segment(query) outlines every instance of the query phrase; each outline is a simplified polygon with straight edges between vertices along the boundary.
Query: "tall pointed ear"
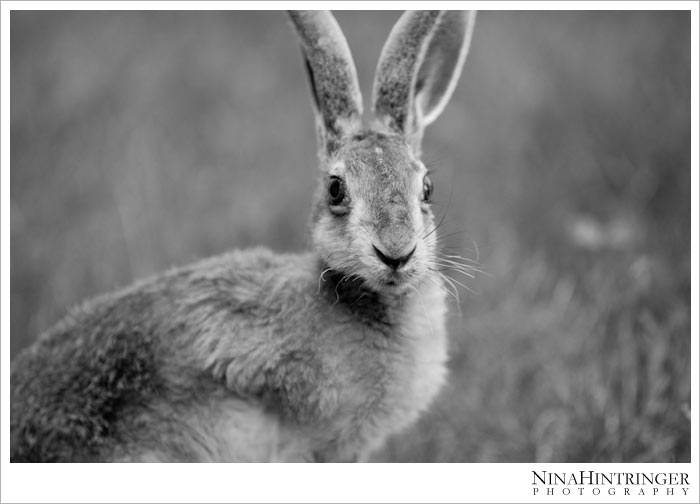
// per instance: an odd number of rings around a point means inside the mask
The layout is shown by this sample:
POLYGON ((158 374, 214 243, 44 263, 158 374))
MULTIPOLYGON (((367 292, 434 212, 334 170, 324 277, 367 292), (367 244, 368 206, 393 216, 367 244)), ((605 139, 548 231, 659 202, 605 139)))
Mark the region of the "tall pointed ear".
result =
POLYGON ((301 40, 302 49, 311 88, 318 135, 320 155, 328 155, 336 150, 342 137, 361 128, 362 99, 354 63, 346 40, 336 20, 329 11, 289 11, 290 18, 301 40))
POLYGON ((388 129, 403 134, 418 155, 424 127, 434 121, 443 110, 456 86, 470 45, 476 14, 472 11, 406 11, 393 28, 382 50, 375 77, 372 102, 374 114, 388 129))

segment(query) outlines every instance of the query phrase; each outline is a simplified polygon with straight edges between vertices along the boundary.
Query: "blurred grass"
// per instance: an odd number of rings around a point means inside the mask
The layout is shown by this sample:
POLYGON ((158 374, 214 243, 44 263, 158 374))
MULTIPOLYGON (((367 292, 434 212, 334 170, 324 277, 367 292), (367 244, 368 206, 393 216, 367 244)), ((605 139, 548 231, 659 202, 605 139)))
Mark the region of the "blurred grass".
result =
MULTIPOLYGON (((452 350, 450 383, 429 413, 409 431, 395 437, 375 459, 397 461, 649 461, 690 461, 690 202, 690 16, 682 12, 605 12, 481 12, 463 77, 443 116, 426 131, 425 158, 435 172, 437 214, 446 213, 446 242, 452 248, 483 263, 491 275, 472 280, 451 313, 452 350)), ((298 250, 306 246, 306 223, 316 170, 313 121, 299 49, 283 14, 274 12, 12 12, 11 17, 11 352, 13 356, 78 301, 168 267, 232 248, 263 244, 281 250, 298 250)), ((352 50, 367 100, 380 49, 398 12, 337 12, 352 50)))

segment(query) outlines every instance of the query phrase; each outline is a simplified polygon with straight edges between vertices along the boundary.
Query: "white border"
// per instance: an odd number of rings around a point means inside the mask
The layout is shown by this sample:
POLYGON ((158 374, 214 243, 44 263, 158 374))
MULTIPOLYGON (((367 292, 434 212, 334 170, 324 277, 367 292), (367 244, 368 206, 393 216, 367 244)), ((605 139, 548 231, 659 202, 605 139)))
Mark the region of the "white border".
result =
MULTIPOLYGON (((429 2, 412 0, 398 2, 392 1, 319 1, 305 0, 283 1, 239 1, 217 0, 186 1, 180 0, 107 0, 103 1, 81 0, 56 1, 38 0, 3 0, 4 10, 179 10, 281 10, 293 7, 297 9, 313 9, 329 8, 335 10, 407 10, 425 8, 429 2)), ((428 4, 432 8, 463 10, 469 9, 482 10, 509 10, 513 11, 526 10, 692 10, 692 5, 697 3, 691 0, 642 0, 636 1, 582 0, 556 1, 539 0, 525 3, 519 0, 501 1, 463 1, 433 0, 428 4)))
POLYGON ((700 165, 699 146, 700 132, 698 118, 700 83, 698 72, 698 68, 700 40, 699 29, 700 9, 697 3, 692 7, 691 18, 691 277, 691 388, 691 442, 691 459, 694 463, 695 473, 700 478, 699 464, 700 445, 698 441, 700 416, 698 410, 700 376, 698 371, 700 348, 698 340, 699 323, 698 316, 698 304, 700 300, 698 296, 698 281, 700 273, 698 266, 700 251, 698 239, 699 239, 700 213, 698 188, 700 183, 698 176, 698 169, 700 165))
POLYGON ((317 503, 338 502, 414 503, 429 502, 457 503, 466 502, 566 503, 595 502, 657 502, 698 503, 697 464, 456 464, 147 464, 82 464, 76 465, 12 464, 9 473, 3 468, 2 502, 56 502, 79 503, 110 502, 281 502, 317 503), (615 487, 615 496, 607 493, 610 486, 586 485, 581 496, 577 485, 570 486, 572 493, 566 497, 561 493, 564 487, 558 486, 555 494, 548 497, 543 486, 535 496, 532 471, 570 472, 591 471, 607 472, 687 473, 691 486, 687 495, 683 496, 679 486, 674 487, 674 496, 670 499, 665 493, 667 487, 659 487, 659 493, 654 497, 651 486, 645 486, 645 496, 638 495, 639 487, 628 486, 633 494, 625 497, 623 487, 615 487), (594 488, 600 488, 600 495, 593 495, 594 488))
MULTIPOLYGON (((692 464, 388 464, 342 465, 219 464, 201 465, 174 464, 166 465, 43 465, 9 464, 9 424, 10 246, 10 176, 10 97, 9 80, 10 10, 59 9, 123 10, 145 9, 160 10, 222 10, 235 9, 268 10, 288 8, 290 2, 83 2, 23 2, 7 1, 0 4, 2 59, 1 187, 2 233, 0 272, 2 276, 1 304, 2 362, 2 424, 0 501, 6 502, 393 502, 698 502, 698 382, 698 224, 698 83, 698 3, 685 1, 643 2, 431 2, 430 8, 473 8, 489 10, 590 10, 692 10, 692 80, 691 93, 692 115, 692 151, 691 155, 692 213, 691 246, 692 259, 691 318, 692 346, 692 464), (552 471, 687 472, 692 480, 689 496, 668 498, 609 496, 532 496, 532 470, 552 471)), ((294 8, 375 9, 389 10, 425 7, 425 2, 306 2, 293 2, 294 8)))

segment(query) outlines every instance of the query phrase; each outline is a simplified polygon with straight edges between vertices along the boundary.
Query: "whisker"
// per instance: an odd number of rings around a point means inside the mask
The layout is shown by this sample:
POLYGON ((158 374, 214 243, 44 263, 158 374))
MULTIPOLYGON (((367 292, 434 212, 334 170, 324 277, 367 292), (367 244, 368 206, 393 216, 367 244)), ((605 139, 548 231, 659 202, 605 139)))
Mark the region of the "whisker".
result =
POLYGON ((317 294, 320 294, 321 285, 321 281, 324 281, 325 283, 325 279, 323 277, 327 272, 332 271, 333 268, 330 268, 330 267, 322 271, 319 277, 318 283, 318 287, 317 294))
POLYGON ((440 275, 443 279, 452 289, 455 300, 457 304, 461 306, 461 301, 458 290, 452 279, 446 275, 441 273, 440 275))
POLYGON ((430 160, 422 160, 423 164, 427 169, 429 174, 437 173, 442 171, 445 167, 439 163, 449 158, 446 156, 442 156, 438 158, 434 158, 430 160))
POLYGON ((454 188, 452 183, 450 185, 450 191, 448 196, 448 200, 446 205, 442 216, 439 222, 434 229, 424 236, 425 239, 431 234, 438 230, 444 221, 447 215, 448 210, 450 206, 454 188))
MULTIPOLYGON (((458 306, 460 306, 459 299, 458 295, 446 286, 444 281, 440 281, 436 279, 431 279, 432 283, 438 287, 440 291, 453 298, 458 306)), ((461 306, 460 309, 461 312, 461 306)))
POLYGON ((455 262, 455 261, 438 258, 435 263, 436 265, 449 267, 467 272, 472 272, 476 273, 489 274, 482 268, 477 266, 455 262))
POLYGON ((486 270, 484 266, 480 264, 465 258, 459 257, 459 260, 455 259, 450 259, 448 255, 443 257, 438 257, 437 260, 441 261, 442 264, 448 264, 457 267, 463 268, 467 270, 473 271, 489 275, 488 271, 486 270))
POLYGON ((365 292, 364 292, 354 300, 351 304, 351 306, 353 306, 368 294, 365 292))
POLYGON ((441 267, 441 271, 445 271, 449 272, 451 271, 458 272, 463 275, 472 278, 470 279, 475 279, 476 277, 475 273, 483 273, 477 270, 477 271, 464 268, 457 267, 450 265, 441 264, 440 267, 441 267))
POLYGON ((479 255, 477 251, 477 257, 474 259, 462 255, 461 250, 456 249, 452 247, 442 246, 441 249, 445 252, 450 252, 448 253, 443 253, 441 257, 446 257, 451 258, 458 259, 469 262, 474 264, 481 265, 479 261, 479 255))
POLYGON ((450 271, 454 268, 452 266, 442 265, 435 265, 435 264, 432 266, 439 266, 437 267, 430 267, 428 268, 430 271, 439 272, 450 271))
POLYGON ((440 221, 436 224, 432 230, 423 236, 424 239, 428 237, 439 229, 443 223, 447 215, 447 211, 449 207, 449 201, 440 219, 440 221))
POLYGON ((471 259, 467 258, 461 255, 445 254, 444 253, 441 257, 451 258, 455 259, 459 259, 480 265, 481 264, 477 261, 479 260, 471 259))
POLYGON ((475 275, 471 274, 459 269, 455 268, 451 268, 446 270, 447 271, 452 271, 463 274, 463 275, 468 277, 472 279, 476 279, 475 275))
POLYGON ((472 268, 478 268, 482 266, 481 264, 474 262, 462 257, 445 255, 442 255, 437 258, 440 260, 466 266, 472 268))
MULTIPOLYGON (((451 281, 455 282, 456 283, 465 289, 472 293, 476 295, 480 295, 477 292, 467 286, 463 283, 451 277, 449 277, 451 281)), ((446 275, 445 275, 446 277, 448 276, 446 275)))
POLYGON ((445 243, 446 240, 449 239, 466 234, 468 232, 465 230, 456 230, 449 233, 441 234, 438 235, 438 239, 441 243, 445 243))

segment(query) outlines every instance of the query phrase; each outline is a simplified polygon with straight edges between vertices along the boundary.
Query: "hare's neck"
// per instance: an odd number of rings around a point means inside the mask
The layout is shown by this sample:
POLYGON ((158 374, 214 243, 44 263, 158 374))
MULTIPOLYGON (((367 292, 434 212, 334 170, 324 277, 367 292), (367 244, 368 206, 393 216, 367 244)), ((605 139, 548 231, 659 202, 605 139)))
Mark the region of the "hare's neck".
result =
POLYGON ((319 270, 319 293, 323 295, 326 301, 334 306, 342 306, 360 318, 365 318, 382 324, 393 325, 406 320, 406 316, 412 312, 419 311, 430 318, 443 316, 445 311, 444 295, 439 279, 424 279, 419 286, 400 293, 377 292, 366 287, 361 279, 353 278, 338 272, 326 269, 322 263, 319 270))

